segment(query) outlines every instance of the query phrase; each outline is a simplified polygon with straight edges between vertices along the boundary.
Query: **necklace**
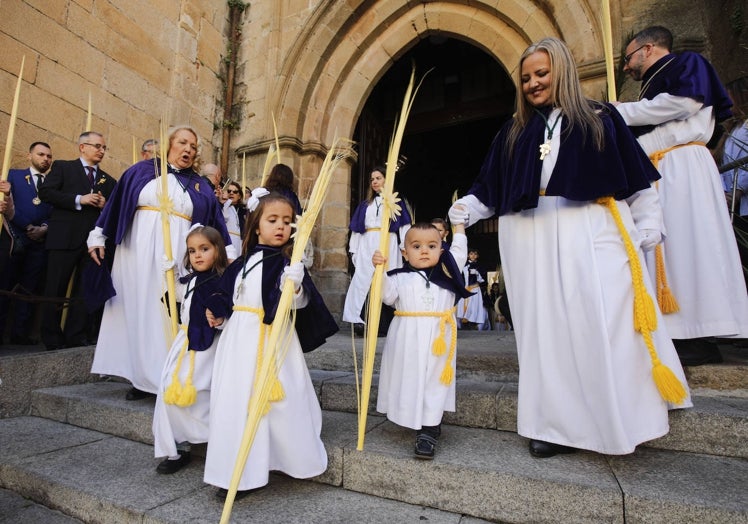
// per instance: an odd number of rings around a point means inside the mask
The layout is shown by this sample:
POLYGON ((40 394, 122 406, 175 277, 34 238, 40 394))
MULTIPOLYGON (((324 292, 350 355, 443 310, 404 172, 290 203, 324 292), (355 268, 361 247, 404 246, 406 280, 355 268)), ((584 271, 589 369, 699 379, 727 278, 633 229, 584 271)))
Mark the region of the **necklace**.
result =
POLYGON ((434 303, 434 297, 432 292, 430 288, 430 279, 433 272, 436 266, 432 267, 427 274, 425 270, 421 271, 410 266, 411 270, 423 278, 426 282, 426 288, 425 292, 421 296, 421 300, 425 306, 426 310, 431 311, 434 303))
POLYGON ((556 126, 560 120, 562 115, 560 111, 552 126, 549 124, 548 120, 543 113, 536 109, 536 111, 544 121, 545 127, 548 131, 545 142, 539 146, 540 158, 541 161, 545 159, 546 156, 550 154, 551 150, 551 139, 556 126))
POLYGON ((381 204, 381 198, 378 193, 377 195, 376 193, 373 200, 376 207, 376 216, 379 216, 379 211, 381 207, 382 203, 381 204), (378 202, 377 199, 378 198, 380 199, 378 202))
POLYGON ((39 185, 42 178, 41 179, 41 174, 33 174, 32 172, 32 179, 34 175, 35 176, 38 176, 38 180, 36 184, 31 184, 34 188, 35 192, 35 196, 32 200, 33 205, 37 206, 41 204, 41 201, 38 194, 38 183, 39 185))
POLYGON ((410 265, 411 270, 423 278, 426 282, 426 288, 429 289, 430 287, 430 278, 436 266, 432 267, 430 271, 429 271, 427 275, 423 272, 411 266, 410 265))

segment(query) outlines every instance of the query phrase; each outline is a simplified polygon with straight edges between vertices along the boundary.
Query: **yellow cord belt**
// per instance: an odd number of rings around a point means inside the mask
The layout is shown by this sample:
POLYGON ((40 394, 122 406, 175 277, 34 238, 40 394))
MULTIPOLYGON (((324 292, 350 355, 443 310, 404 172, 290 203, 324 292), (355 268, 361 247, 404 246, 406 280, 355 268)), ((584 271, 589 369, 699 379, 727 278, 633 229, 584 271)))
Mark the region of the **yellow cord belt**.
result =
POLYGON ((657 328, 657 320, 655 306, 644 285, 643 274, 637 251, 634 246, 627 231, 614 198, 609 196, 598 198, 597 203, 606 206, 613 217, 623 241, 628 258, 631 272, 634 295, 634 329, 642 334, 653 365, 652 373, 657 389, 664 400, 673 404, 681 404, 686 398, 685 388, 671 370, 660 361, 655 348, 651 333, 657 328))
MULTIPOLYGON (((265 339, 268 326, 263 322, 264 314, 264 309, 238 305, 234 305, 232 309, 236 311, 254 313, 259 317, 260 323, 260 328, 257 346, 257 354, 255 376, 255 383, 257 383, 259 378, 258 376, 262 365, 265 339)), ((276 375, 273 381, 273 385, 270 394, 268 404, 263 408, 262 413, 266 414, 270 408, 269 402, 281 401, 285 396, 282 385, 277 377, 277 370, 276 375)))
POLYGON ((445 333, 447 322, 451 327, 451 335, 449 352, 445 366, 440 377, 440 381, 445 385, 450 385, 454 377, 453 359, 455 358, 457 334, 455 316, 456 307, 453 307, 448 310, 441 312, 425 312, 407 311, 395 310, 394 316, 413 317, 434 317, 439 318, 439 335, 434 341, 432 348, 432 353, 436 356, 440 356, 444 355, 446 351, 445 333))
MULTIPOLYGON (((182 218, 190 222, 192 221, 192 217, 172 210, 173 211, 169 211, 169 214, 177 217, 182 218)), ((160 212, 162 211, 159 207, 151 206, 137 206, 136 210, 144 210, 160 212)))
MULTIPOLYGON (((658 244, 655 248, 655 261, 657 301, 663 314, 673 313, 679 311, 679 305, 670 288, 667 279, 663 248, 662 244, 658 244)), ((689 146, 705 146, 706 144, 700 141, 688 142, 690 143, 676 145, 665 149, 654 152, 649 157, 655 168, 659 168, 659 162, 664 158, 666 154, 676 149, 689 146)), ((658 182, 654 185, 658 187, 658 182)))
MULTIPOLYGON (((184 356, 188 350, 189 342, 188 337, 186 337, 178 355, 170 385, 164 390, 164 403, 185 407, 192 405, 196 400, 197 396, 197 392, 193 382, 196 351, 190 349, 190 367, 184 385, 179 382, 179 374, 184 356)), ((183 323, 180 327, 187 334, 187 325, 183 323)))

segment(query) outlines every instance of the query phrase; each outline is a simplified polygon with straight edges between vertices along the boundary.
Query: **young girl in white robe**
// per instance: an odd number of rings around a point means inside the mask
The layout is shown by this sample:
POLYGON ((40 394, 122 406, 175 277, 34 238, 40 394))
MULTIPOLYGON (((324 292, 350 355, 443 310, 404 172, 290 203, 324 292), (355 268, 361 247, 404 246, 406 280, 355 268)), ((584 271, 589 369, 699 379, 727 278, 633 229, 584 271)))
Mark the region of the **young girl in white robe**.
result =
MULTIPOLYGON (((441 235, 435 226, 428 223, 416 223, 406 233, 402 253, 407 263, 405 267, 388 272, 384 280, 382 302, 395 307, 395 317, 389 328, 383 351, 378 392, 377 411, 386 414, 388 419, 396 424, 416 430, 415 457, 432 460, 441 430, 440 424, 444 411, 455 411, 455 382, 456 344, 455 303, 457 298, 471 295, 466 289, 459 268, 464 265, 467 257, 467 242, 462 224, 455 224, 455 234, 449 251, 443 251, 441 235)), ((372 258, 373 266, 383 264, 387 261, 377 249, 372 258)))
POLYGON ((295 478, 309 478, 323 473, 327 467, 327 455, 321 439, 321 410, 302 352, 312 350, 338 329, 337 325, 323 304, 301 262, 289 265, 291 225, 295 218, 295 212, 289 200, 281 195, 271 194, 258 199, 256 189, 248 205, 247 236, 245 240, 244 255, 232 263, 222 277, 221 289, 226 301, 223 307, 212 310, 214 317, 228 316, 218 347, 213 373, 210 419, 210 433, 204 475, 205 482, 219 487, 218 498, 225 498, 232 478, 248 416, 248 408, 258 369, 261 365, 284 280, 289 278, 295 285, 292 307, 297 310, 295 328, 289 326, 290 345, 277 375, 283 393, 282 398, 269 402, 269 410, 261 419, 238 486, 237 498, 268 484, 269 471, 279 471, 295 478))
POLYGON ((163 474, 175 473, 190 462, 190 443, 207 443, 210 400, 210 389, 215 351, 219 335, 205 316, 211 296, 217 291, 220 276, 227 266, 227 255, 223 239, 218 231, 213 228, 195 224, 187 235, 184 265, 190 273, 179 281, 176 288, 178 301, 181 301, 181 328, 174 340, 166 359, 156 400, 153 419, 154 451, 156 457, 168 457, 157 466, 157 472, 163 474))

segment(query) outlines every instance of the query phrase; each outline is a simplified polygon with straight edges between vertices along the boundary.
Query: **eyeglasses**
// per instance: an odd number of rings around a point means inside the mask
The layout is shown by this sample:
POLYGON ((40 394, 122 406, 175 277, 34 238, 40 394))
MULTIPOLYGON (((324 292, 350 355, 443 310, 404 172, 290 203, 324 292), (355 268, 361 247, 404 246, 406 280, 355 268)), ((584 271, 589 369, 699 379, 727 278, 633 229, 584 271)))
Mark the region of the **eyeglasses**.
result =
POLYGON ((631 59, 635 53, 647 46, 652 44, 646 43, 648 44, 644 44, 630 53, 624 56, 623 60, 625 64, 628 64, 631 59))
POLYGON ((82 144, 85 145, 93 147, 97 150, 101 150, 105 151, 107 150, 107 146, 102 144, 84 143, 82 144))
POLYGON ((226 192, 229 194, 238 194, 241 192, 238 190, 232 189, 228 189, 226 192))

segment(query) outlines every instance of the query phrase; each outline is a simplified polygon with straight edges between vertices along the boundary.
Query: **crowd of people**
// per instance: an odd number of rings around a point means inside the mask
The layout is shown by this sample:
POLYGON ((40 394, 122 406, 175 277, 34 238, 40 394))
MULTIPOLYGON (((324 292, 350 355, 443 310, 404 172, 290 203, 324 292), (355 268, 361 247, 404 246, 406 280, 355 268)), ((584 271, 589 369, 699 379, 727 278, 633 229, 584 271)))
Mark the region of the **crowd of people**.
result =
MULTIPOLYGON (((379 251, 385 167, 371 169, 369 195, 351 214, 349 251, 354 269, 341 319, 359 327, 366 323, 365 303, 376 266, 386 266, 381 301, 392 308, 392 320, 374 328, 385 336, 376 409, 395 424, 415 430, 415 457, 434 458, 444 412, 455 410, 457 331, 486 324, 488 309, 498 311, 492 318, 515 331, 519 362, 518 433, 529 439, 529 452, 539 459, 583 449, 618 456, 668 432, 668 410, 692 406, 683 366, 721 361, 714 337, 748 337, 748 298, 727 205, 736 216, 746 215, 746 171, 722 181, 707 146, 716 124, 730 116, 731 102, 710 64, 696 53, 673 54, 671 32, 658 26, 642 30, 627 44, 624 70, 643 84, 639 101, 613 104, 585 99, 573 55, 563 41, 548 37, 527 47, 518 62, 516 114, 498 131, 473 186, 449 208, 444 219, 413 223, 405 205, 389 226, 387 257, 379 251), (466 227, 498 215, 502 277, 488 287, 475 249, 468 249, 466 227)), ((44 296, 40 333, 47 350, 96 342, 92 373, 126 378, 132 385, 127 400, 155 397, 154 446, 158 473, 173 474, 191 462, 191 444, 208 442, 204 479, 225 499, 240 445, 249 402, 284 282, 293 282, 296 325, 288 328, 289 351, 274 378, 274 387, 239 484, 239 497, 266 485, 271 469, 302 479, 322 474, 328 463, 321 435, 321 410, 303 357, 339 329, 302 263, 290 263, 292 224, 302 211, 289 166, 275 165, 264 187, 253 191, 223 177, 217 164, 201 165, 199 136, 192 127, 170 129, 165 159, 157 156, 155 139, 142 144, 142 158, 116 180, 99 167, 107 149, 104 135, 89 130, 78 138, 79 159, 53 161, 50 145, 38 141, 29 146, 29 169, 12 170, 1 186, 0 271, 3 287, 44 296), (164 284, 167 274, 175 275, 174 289, 164 284)), ((9 342, 28 344, 33 307, 18 301, 9 342)), ((743 122, 733 127, 724 146, 726 162, 744 157, 748 140, 743 122)), ((2 297, 0 321, 7 326, 8 297, 2 297)))

